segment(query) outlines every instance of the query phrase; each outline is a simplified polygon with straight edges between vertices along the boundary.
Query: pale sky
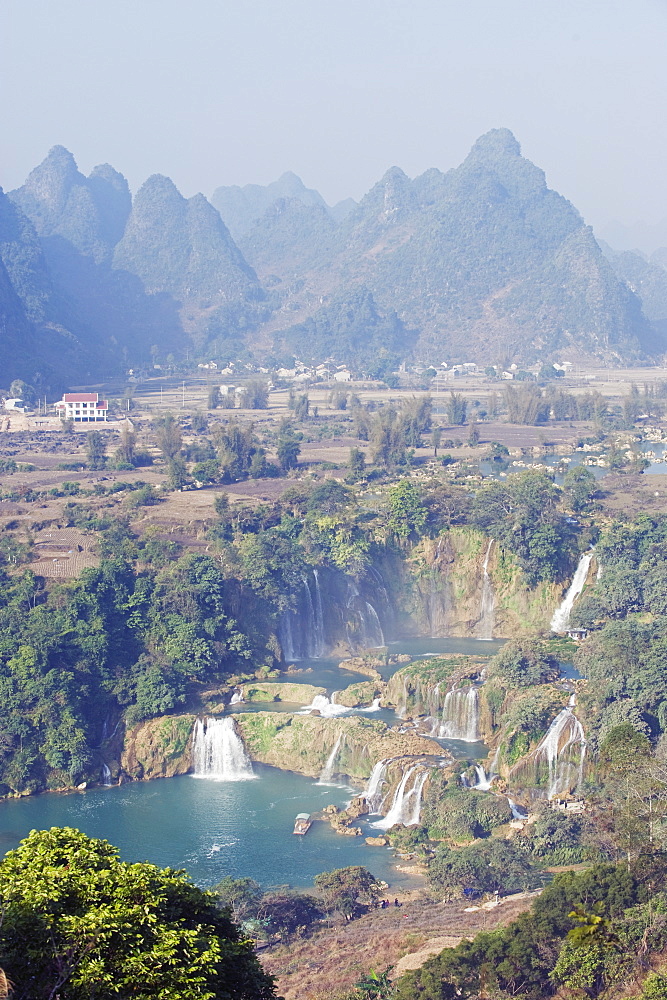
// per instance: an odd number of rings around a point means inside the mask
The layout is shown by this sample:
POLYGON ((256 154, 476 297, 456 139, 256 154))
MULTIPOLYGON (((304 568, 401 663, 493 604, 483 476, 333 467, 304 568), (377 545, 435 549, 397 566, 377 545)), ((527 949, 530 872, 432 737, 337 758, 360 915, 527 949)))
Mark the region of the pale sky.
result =
POLYGON ((85 173, 98 163, 108 162, 125 174, 134 190, 153 172, 168 174, 186 196, 225 184, 268 183, 289 168, 332 203, 348 196, 360 198, 392 164, 414 176, 434 165, 443 170, 459 164, 478 135, 494 127, 510 127, 526 155, 546 171, 548 183, 574 202, 591 225, 667 218, 667 0, 275 0, 0 0, 0 186, 16 188, 55 143, 68 147, 85 173))

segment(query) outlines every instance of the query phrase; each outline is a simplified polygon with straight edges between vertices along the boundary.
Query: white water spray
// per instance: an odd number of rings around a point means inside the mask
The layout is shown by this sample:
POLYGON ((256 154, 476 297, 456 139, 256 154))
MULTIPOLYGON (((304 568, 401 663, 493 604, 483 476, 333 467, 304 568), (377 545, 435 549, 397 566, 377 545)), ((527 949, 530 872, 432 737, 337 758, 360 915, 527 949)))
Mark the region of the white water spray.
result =
POLYGON ((335 691, 330 698, 325 695, 316 695, 311 704, 299 710, 296 714, 308 714, 314 711, 318 711, 322 717, 331 718, 351 711, 349 707, 335 704, 335 691))
POLYGON ((372 824, 375 829, 388 830, 395 825, 400 824, 407 826, 419 824, 422 792, 429 771, 421 769, 419 764, 415 764, 405 771, 397 788, 389 811, 382 819, 372 824), (415 775, 414 781, 410 787, 410 779, 415 775))
POLYGON ((554 613, 550 627, 552 632, 562 633, 567 630, 571 612, 575 602, 584 588, 593 556, 593 551, 589 550, 581 557, 571 583, 561 603, 554 613))
POLYGON ((334 769, 341 745, 344 739, 343 733, 339 735, 329 756, 323 768, 317 783, 319 785, 328 785, 332 783, 332 779, 335 772, 334 769))
POLYGON ((488 792, 490 790, 493 780, 498 776, 491 771, 490 771, 488 775, 482 765, 475 765, 475 770, 477 777, 477 782, 472 786, 476 790, 488 792))
POLYGON ((377 698, 373 700, 370 706, 358 708, 356 711, 364 713, 373 713, 379 711, 381 708, 381 698, 377 698))
POLYGON ((467 689, 459 689, 447 692, 444 702, 441 722, 438 734, 440 738, 458 739, 465 742, 475 742, 479 740, 479 704, 478 691, 474 685, 467 689))
POLYGON ((513 819, 518 820, 525 820, 528 818, 528 814, 510 798, 507 799, 510 808, 513 819))
POLYGON ((494 542, 494 538, 489 540, 483 565, 482 591, 481 595, 480 612, 478 627, 478 638, 481 640, 491 640, 493 636, 493 631, 495 620, 494 612, 495 604, 495 599, 492 582, 488 570, 489 560, 494 542))
POLYGON ((375 764, 369 778, 368 784, 362 796, 366 799, 371 814, 379 812, 384 798, 382 792, 382 788, 386 783, 386 779, 387 765, 390 759, 386 759, 380 761, 375 764))
POLYGON ((549 772, 549 781, 548 798, 552 798, 571 789, 582 782, 586 748, 585 734, 581 723, 574 714, 570 704, 556 716, 543 740, 536 750, 536 758, 546 760, 549 772), (576 766, 567 751, 579 744, 579 760, 576 779, 573 780, 572 770, 576 766))
POLYGON ((252 764, 236 731, 234 720, 230 717, 221 719, 209 718, 196 720, 194 730, 193 751, 194 777, 207 778, 220 781, 243 781, 255 778, 252 768, 252 764))

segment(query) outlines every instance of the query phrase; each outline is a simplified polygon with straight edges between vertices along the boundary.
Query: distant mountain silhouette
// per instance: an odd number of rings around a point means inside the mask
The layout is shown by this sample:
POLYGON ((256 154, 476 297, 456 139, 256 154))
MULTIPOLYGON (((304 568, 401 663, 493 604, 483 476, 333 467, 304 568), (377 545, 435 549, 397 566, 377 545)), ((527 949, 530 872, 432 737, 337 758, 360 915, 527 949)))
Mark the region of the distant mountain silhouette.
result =
POLYGON ((274 294, 285 294, 301 322, 319 300, 326 309, 330 295, 338 299, 360 284, 371 293, 379 311, 394 311, 405 326, 415 332, 410 349, 423 357, 454 357, 490 363, 508 358, 525 362, 556 355, 588 355, 609 360, 637 358, 658 348, 660 340, 643 314, 639 300, 617 276, 573 205, 547 187, 543 172, 521 155, 519 144, 508 129, 496 129, 479 138, 461 166, 446 173, 433 169, 412 181, 397 167, 390 169, 334 231, 323 236, 310 219, 300 231, 295 225, 291 241, 270 211, 257 221, 242 246, 262 279, 275 275, 274 294), (295 273, 295 260, 307 262, 307 269, 295 273), (297 275, 302 285, 295 291, 297 275))
POLYGON ((656 250, 650 262, 640 253, 620 253, 601 247, 572 204, 547 186, 543 171, 522 156, 517 139, 506 129, 495 129, 479 138, 462 164, 444 173, 434 167, 413 180, 393 166, 357 205, 350 200, 332 208, 290 172, 271 185, 217 188, 211 205, 201 194, 186 200, 168 177, 152 175, 132 199, 125 178, 109 165, 98 166, 85 178, 68 149, 56 145, 18 190, 0 196, 0 358, 7 373, 56 383, 90 377, 169 355, 227 359, 242 351, 274 349, 320 360, 330 355, 370 372, 411 356, 426 360, 474 360, 485 364, 590 357, 614 364, 663 355, 667 341, 667 251, 656 250))
POLYGON ((214 191, 211 201, 237 241, 249 231, 254 223, 277 203, 286 200, 298 202, 302 205, 322 209, 336 222, 341 221, 350 212, 356 203, 351 199, 346 199, 332 208, 328 207, 320 194, 315 190, 306 188, 301 179, 293 172, 286 172, 277 181, 265 186, 250 184, 243 187, 236 186, 220 187, 214 191))

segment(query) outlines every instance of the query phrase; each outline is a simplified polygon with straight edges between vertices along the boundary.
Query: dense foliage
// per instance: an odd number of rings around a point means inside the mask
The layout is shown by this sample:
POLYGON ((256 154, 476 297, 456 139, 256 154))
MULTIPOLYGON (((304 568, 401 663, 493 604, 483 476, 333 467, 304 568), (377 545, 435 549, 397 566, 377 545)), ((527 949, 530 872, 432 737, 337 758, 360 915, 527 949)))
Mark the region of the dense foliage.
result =
POLYGON ((117 850, 105 841, 91 840, 77 830, 53 828, 49 831, 34 832, 0 862, 0 965, 13 983, 15 1000, 47 1000, 56 996, 64 1000, 104 1000, 111 997, 121 998, 187 1000, 268 1000, 275 995, 271 978, 264 974, 248 942, 243 942, 227 911, 218 907, 213 896, 195 887, 179 872, 144 863, 132 864, 119 861, 117 850))
MULTIPOLYGON (((598 866, 579 874, 571 872, 558 875, 533 904, 530 911, 505 928, 480 934, 472 941, 464 941, 454 949, 447 949, 398 981, 396 993, 397 998, 432 1000, 474 997, 482 995, 520 996, 528 1000, 536 1000, 553 995, 560 984, 586 988, 585 995, 596 996, 606 984, 616 981, 629 971, 637 957, 637 945, 643 933, 649 936, 653 946, 666 944, 664 919, 655 912, 655 917, 647 919, 648 884, 656 872, 645 872, 637 876, 623 867, 598 866), (596 906, 610 922, 624 954, 613 948, 597 948, 596 938, 591 951, 585 938, 567 935, 577 927, 572 914, 577 906, 584 913, 596 912, 596 906)), ((664 909, 664 897, 661 893, 655 910, 664 909)))

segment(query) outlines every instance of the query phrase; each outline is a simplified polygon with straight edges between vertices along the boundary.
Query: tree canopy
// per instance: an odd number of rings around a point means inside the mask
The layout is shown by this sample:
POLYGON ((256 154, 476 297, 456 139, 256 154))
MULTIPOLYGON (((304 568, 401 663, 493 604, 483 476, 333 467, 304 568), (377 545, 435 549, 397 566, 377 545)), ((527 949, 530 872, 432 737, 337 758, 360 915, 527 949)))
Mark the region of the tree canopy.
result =
POLYGON ((273 980, 262 971, 249 943, 242 941, 226 910, 218 909, 214 897, 193 886, 181 872, 144 863, 130 864, 119 860, 117 850, 105 841, 92 839, 71 828, 54 828, 48 831, 34 831, 0 862, 0 911, 4 914, 0 931, 0 965, 13 983, 15 1000, 97 1000, 120 998, 150 1000, 268 1000, 275 996, 273 980))

